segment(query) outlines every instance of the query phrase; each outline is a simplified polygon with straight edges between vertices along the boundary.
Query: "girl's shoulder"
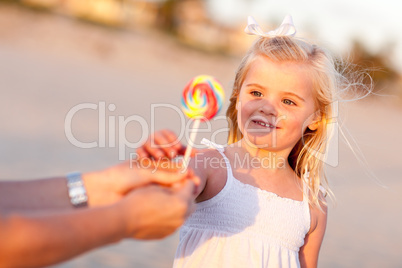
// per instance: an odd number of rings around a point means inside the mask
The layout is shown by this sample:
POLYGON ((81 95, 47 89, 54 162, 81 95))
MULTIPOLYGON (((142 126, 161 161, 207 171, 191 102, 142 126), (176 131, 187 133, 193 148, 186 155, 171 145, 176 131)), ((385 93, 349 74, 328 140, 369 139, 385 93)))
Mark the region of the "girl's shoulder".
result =
POLYGON ((215 149, 206 149, 196 154, 193 160, 192 166, 201 180, 201 188, 202 190, 199 195, 196 199, 197 202, 201 202, 209 199, 213 197, 220 192, 223 188, 225 184, 227 179, 226 164, 225 160, 219 151, 215 149))
POLYGON ((192 161, 193 162, 191 166, 195 169, 201 171, 204 175, 209 177, 211 176, 220 170, 225 169, 226 169, 226 164, 225 160, 223 156, 218 150, 214 149, 205 149, 203 150, 198 152, 194 157, 192 161))
POLYGON ((238 148, 232 144, 224 147, 220 146, 216 148, 211 148, 205 149, 199 152, 198 158, 198 162, 202 162, 207 164, 206 166, 208 170, 212 170, 213 171, 218 169, 222 169, 226 170, 228 167, 227 165, 235 161, 236 155, 240 155, 241 148, 238 148))
POLYGON ((200 162, 207 163, 219 161, 222 161, 223 157, 221 153, 217 150, 212 148, 207 148, 209 149, 204 149, 197 152, 194 157, 193 159, 195 163, 200 162))

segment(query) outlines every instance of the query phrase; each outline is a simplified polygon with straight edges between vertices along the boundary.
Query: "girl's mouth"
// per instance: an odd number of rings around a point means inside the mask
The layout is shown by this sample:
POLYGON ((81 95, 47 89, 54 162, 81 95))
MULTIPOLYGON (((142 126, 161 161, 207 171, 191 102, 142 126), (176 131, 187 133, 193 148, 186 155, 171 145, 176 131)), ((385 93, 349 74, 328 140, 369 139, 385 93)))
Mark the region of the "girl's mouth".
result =
POLYGON ((272 129, 276 128, 275 126, 269 123, 268 123, 261 121, 257 120, 253 120, 251 121, 255 124, 263 127, 272 129))

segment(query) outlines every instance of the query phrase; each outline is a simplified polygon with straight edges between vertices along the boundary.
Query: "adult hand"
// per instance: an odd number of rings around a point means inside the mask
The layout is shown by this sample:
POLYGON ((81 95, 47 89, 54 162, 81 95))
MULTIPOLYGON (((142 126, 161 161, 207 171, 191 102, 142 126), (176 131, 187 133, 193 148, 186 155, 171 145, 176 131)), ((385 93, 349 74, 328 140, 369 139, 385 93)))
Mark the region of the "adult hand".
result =
POLYGON ((194 176, 192 170, 188 169, 183 172, 180 165, 166 159, 165 160, 156 162, 151 162, 146 165, 144 163, 137 161, 128 161, 99 172, 84 173, 83 178, 87 191, 89 206, 96 206, 112 204, 124 197, 128 193, 134 189, 150 184, 159 184, 167 187, 171 187, 186 180, 193 180, 194 185, 198 186, 199 182, 197 177, 194 176))
POLYGON ((126 197, 115 205, 122 208, 121 210, 124 214, 124 220, 127 232, 127 237, 139 239, 154 239, 166 237, 172 233, 183 224, 185 220, 195 209, 194 196, 194 184, 192 180, 186 180, 177 185, 173 188, 169 188, 155 185, 147 186, 137 189, 129 193, 126 197))
POLYGON ((168 188, 158 185, 152 185, 141 187, 130 192, 118 202, 110 205, 87 209, 59 210, 43 210, 38 213, 34 211, 28 214, 14 212, 8 215, 0 215, 0 267, 42 267, 58 263, 98 247, 117 242, 125 238, 148 239, 162 238, 174 232, 194 209, 193 196, 194 187, 193 178, 189 178, 174 187, 168 188))
MULTIPOLYGON (((159 159, 165 157, 171 159, 179 155, 184 155, 186 147, 180 143, 176 134, 169 130, 164 130, 158 131, 150 135, 145 144, 137 149, 137 153, 140 158, 150 158, 159 159)), ((197 150, 193 148, 191 154, 193 157, 197 152, 197 150)))

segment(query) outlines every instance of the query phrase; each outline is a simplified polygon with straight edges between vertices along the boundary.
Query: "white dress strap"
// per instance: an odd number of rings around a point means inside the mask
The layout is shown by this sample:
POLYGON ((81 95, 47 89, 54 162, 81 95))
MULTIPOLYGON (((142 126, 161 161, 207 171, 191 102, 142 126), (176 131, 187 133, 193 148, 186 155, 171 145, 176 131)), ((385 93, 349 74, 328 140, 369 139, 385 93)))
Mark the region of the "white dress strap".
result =
POLYGON ((224 150, 224 146, 217 144, 205 138, 204 137, 201 141, 201 144, 205 145, 210 148, 212 149, 216 149, 217 150, 221 153, 223 153, 225 149, 224 150))
POLYGON ((213 149, 215 149, 220 153, 224 160, 226 164, 227 172, 227 182, 231 182, 233 179, 233 174, 229 159, 228 159, 224 153, 225 149, 225 148, 223 145, 217 144, 207 139, 203 138, 201 141, 201 144, 205 145, 210 148, 213 149))

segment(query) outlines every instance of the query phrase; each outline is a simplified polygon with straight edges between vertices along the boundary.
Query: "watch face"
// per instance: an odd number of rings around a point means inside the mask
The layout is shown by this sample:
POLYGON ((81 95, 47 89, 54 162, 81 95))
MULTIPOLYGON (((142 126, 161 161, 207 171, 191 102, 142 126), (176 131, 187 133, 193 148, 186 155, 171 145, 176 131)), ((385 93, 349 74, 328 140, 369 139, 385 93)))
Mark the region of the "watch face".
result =
POLYGON ((88 197, 87 196, 85 186, 82 180, 81 173, 73 173, 67 175, 67 181, 68 191, 71 203, 74 207, 83 207, 87 206, 88 197))

